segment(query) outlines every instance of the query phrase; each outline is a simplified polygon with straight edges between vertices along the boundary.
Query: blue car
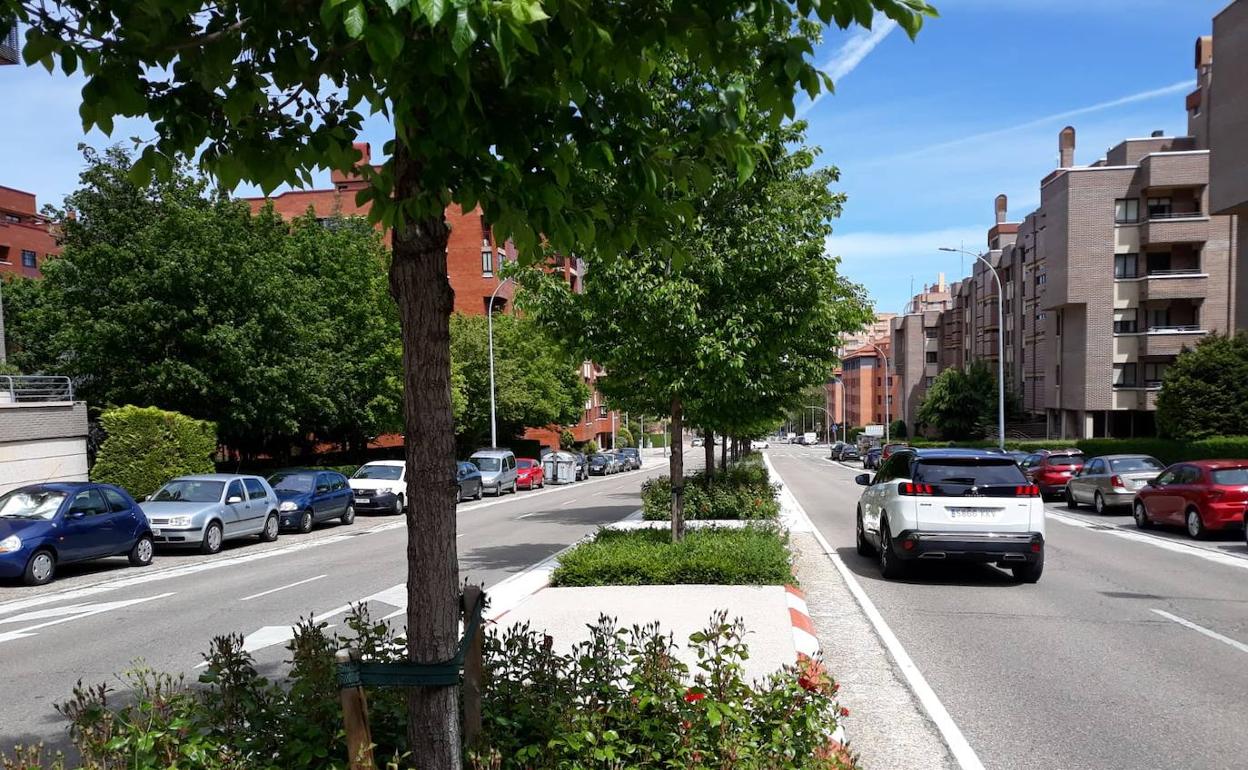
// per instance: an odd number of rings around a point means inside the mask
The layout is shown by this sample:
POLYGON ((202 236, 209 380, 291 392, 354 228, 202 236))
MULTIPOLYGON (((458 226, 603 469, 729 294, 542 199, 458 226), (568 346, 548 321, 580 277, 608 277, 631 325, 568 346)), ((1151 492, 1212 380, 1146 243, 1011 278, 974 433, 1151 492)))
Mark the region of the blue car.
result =
POLYGON ((147 518, 136 503, 125 491, 111 485, 78 482, 74 483, 46 483, 21 487, 0 495, 0 578, 22 578, 27 585, 42 585, 51 581, 59 565, 126 554, 134 567, 151 564, 153 553, 153 534, 147 518))
POLYGON ((335 519, 346 525, 353 524, 355 517, 352 493, 346 477, 334 471, 321 471, 309 469, 282 470, 267 479, 279 499, 280 526, 285 529, 294 529, 302 533, 310 532, 316 523, 335 519))

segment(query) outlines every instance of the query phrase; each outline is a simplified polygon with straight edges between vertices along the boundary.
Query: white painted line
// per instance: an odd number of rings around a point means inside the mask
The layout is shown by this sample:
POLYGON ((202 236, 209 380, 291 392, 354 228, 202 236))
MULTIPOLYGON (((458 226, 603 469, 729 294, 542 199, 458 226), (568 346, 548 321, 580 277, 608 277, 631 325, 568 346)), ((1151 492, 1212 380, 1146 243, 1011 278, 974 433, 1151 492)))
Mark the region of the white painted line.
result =
POLYGON ((1090 522, 1084 519, 1046 509, 1047 517, 1058 522, 1125 539, 1154 546, 1169 551, 1195 557, 1226 566, 1248 569, 1248 558, 1220 551, 1184 543, 1140 532, 1134 532, 1109 525, 1090 522))
POLYGON ((22 628, 0 633, 0 643, 6 642, 33 636, 41 629, 155 600, 163 599, 175 594, 172 592, 147 597, 96 604, 76 605, 72 608, 60 608, 54 611, 40 611, 10 618, 5 622, 19 622, 50 617, 55 614, 61 616, 44 622, 22 628))
POLYGON ((1228 637, 1192 622, 1159 609, 1153 609, 1151 611, 1158 615, 1211 638, 1224 643, 1244 653, 1248 653, 1248 644, 1243 643, 1228 637))
MULTIPOLYGON (((839 572, 922 706, 941 734, 954 758, 963 770, 984 770, 984 766, 947 710, 854 575, 818 529, 814 527, 804 509, 790 491, 786 498, 793 507, 794 517, 805 519, 824 552, 839 572)), ((785 493, 789 490, 765 454, 764 461, 769 471, 782 488, 782 507, 786 501, 785 493)))
POLYGON ((327 577, 323 574, 286 585, 271 589, 242 598, 238 601, 247 601, 275 593, 286 589, 295 587, 309 583, 327 577))
POLYGON ((535 511, 529 513, 518 516, 516 520, 522 520, 539 514, 546 513, 546 511, 535 511))
POLYGON ((560 507, 567 507, 572 505, 578 502, 578 499, 574 498, 561 504, 560 507))

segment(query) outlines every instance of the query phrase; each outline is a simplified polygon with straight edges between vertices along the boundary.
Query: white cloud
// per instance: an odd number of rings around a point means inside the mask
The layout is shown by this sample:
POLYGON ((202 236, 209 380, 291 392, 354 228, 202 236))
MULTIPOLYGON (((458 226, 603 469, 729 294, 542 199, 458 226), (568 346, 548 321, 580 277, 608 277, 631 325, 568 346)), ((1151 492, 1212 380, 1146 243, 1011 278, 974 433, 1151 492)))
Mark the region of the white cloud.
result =
MULTIPOLYGON (((857 29, 829 60, 820 67, 834 82, 838 82, 853 72, 870 53, 891 33, 898 27, 897 23, 877 12, 873 18, 871 29, 857 29)), ((798 118, 804 116, 828 92, 822 91, 815 98, 804 103, 796 110, 798 118)))
POLYGON ((907 232, 862 231, 831 235, 827 240, 827 253, 841 257, 844 265, 851 269, 857 265, 884 260, 888 261, 908 258, 921 263, 923 259, 942 256, 939 247, 951 247, 964 248, 971 251, 982 250, 986 241, 987 225, 976 225, 907 232))

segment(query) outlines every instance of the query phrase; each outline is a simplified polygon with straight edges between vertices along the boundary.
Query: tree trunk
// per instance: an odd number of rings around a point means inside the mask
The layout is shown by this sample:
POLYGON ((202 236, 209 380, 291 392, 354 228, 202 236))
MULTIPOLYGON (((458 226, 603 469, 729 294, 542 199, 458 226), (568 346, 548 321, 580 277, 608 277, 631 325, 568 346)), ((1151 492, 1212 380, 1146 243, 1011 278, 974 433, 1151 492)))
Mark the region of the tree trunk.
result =
MULTIPOLYGON (((433 663, 453 658, 458 642, 459 608, 454 479, 455 455, 451 397, 449 320, 454 298, 448 279, 446 252, 449 230, 442 215, 398 225, 393 234, 390 289, 398 308, 401 331, 404 393, 403 408, 407 486, 407 641, 409 658, 414 662, 433 663)), ((417 687, 408 691, 407 732, 411 754, 410 766, 428 770, 460 770, 462 755, 457 687, 417 687)), ((420 187, 420 169, 410 160, 399 139, 394 155, 396 199, 408 201, 425 193, 420 187)))
POLYGON ((678 542, 684 539, 685 528, 683 509, 684 470, 683 457, 683 406, 679 397, 674 395, 671 404, 671 439, 672 449, 669 469, 672 491, 671 512, 672 542, 678 542))
POLYGON ((727 436, 721 437, 720 466, 720 470, 726 470, 727 466, 727 448, 728 440, 727 436))
POLYGON ((705 465, 705 473, 708 481, 712 480, 714 476, 715 466, 714 443, 714 432, 709 429, 705 429, 703 433, 704 441, 705 465))

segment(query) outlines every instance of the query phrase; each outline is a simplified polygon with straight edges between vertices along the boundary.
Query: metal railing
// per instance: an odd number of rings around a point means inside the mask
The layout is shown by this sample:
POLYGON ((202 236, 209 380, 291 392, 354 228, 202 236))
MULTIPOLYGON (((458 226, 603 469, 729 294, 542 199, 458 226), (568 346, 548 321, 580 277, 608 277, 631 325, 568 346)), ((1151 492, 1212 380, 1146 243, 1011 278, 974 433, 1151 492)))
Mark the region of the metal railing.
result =
POLYGON ((1185 218, 1203 218, 1207 215, 1200 211, 1184 212, 1172 212, 1148 212, 1147 216, 1147 220, 1151 221, 1156 220, 1176 219, 1185 218))
POLYGON ((1199 267, 1191 267, 1189 268, 1155 269, 1147 271, 1147 277, 1161 277, 1190 275, 1201 275, 1202 273, 1199 267))
POLYGON ((73 384, 67 376, 44 376, 38 375, 22 376, 0 375, 0 404, 51 402, 65 402, 74 400, 73 384))
POLYGON ((1188 332, 1199 332, 1203 330, 1199 324, 1183 324, 1179 325, 1156 325, 1147 327, 1147 334, 1153 334, 1181 333, 1188 332))

